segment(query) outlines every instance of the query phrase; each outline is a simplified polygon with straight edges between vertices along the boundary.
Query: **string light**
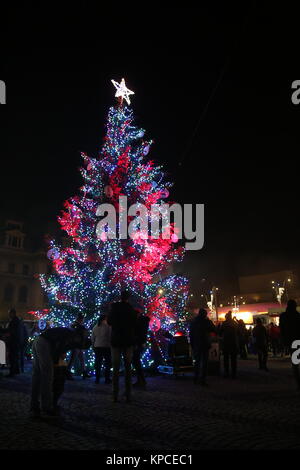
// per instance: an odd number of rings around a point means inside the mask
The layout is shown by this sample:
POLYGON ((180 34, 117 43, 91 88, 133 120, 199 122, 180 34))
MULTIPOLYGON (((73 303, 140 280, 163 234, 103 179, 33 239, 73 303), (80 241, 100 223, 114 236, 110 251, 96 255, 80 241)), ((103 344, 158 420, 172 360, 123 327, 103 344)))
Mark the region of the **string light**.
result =
MULTIPOLYGON (((109 239, 109 231, 104 231, 101 237, 97 238, 96 229, 98 220, 96 215, 97 207, 104 202, 112 203, 119 214, 119 195, 126 195, 129 205, 139 202, 148 207, 155 203, 159 203, 168 196, 171 183, 166 181, 162 166, 156 166, 153 161, 145 159, 153 141, 143 139, 145 131, 134 125, 133 111, 126 106, 110 107, 108 114, 106 134, 99 158, 92 158, 82 152, 83 166, 80 170, 83 181, 79 194, 66 201, 63 210, 58 218, 61 227, 66 233, 70 242, 67 247, 54 240, 50 242, 48 255, 53 265, 53 274, 40 276, 41 284, 49 298, 49 311, 43 318, 58 326, 69 326, 80 312, 84 314, 86 327, 92 328, 101 313, 107 313, 111 303, 119 299, 122 290, 127 289, 132 293, 132 303, 150 316, 150 330, 147 341, 147 347, 143 356, 143 364, 148 367, 153 366, 158 360, 155 354, 159 356, 159 361, 165 361, 167 354, 166 332, 173 334, 179 331, 186 332, 188 315, 185 308, 189 293, 188 279, 178 275, 170 275, 159 280, 160 274, 168 264, 183 260, 184 248, 178 245, 178 237, 163 238, 161 233, 159 237, 149 236, 147 240, 140 237, 124 239, 109 239)), ((129 103, 129 95, 133 94, 122 79, 121 83, 113 82, 117 89, 116 96, 123 98, 129 103)), ((94 359, 93 352, 89 351, 86 355, 87 366, 92 368, 94 359)), ((172 223, 168 228, 172 235, 176 235, 176 227, 172 223)))

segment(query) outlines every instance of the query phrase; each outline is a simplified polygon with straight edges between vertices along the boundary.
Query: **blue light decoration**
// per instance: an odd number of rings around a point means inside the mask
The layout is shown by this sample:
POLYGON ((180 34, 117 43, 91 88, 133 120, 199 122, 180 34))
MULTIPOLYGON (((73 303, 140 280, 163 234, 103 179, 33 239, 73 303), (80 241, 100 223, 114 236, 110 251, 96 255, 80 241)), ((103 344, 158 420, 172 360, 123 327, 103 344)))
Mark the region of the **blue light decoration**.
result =
MULTIPOLYGON (((162 276, 162 271, 171 263, 181 261, 184 255, 184 248, 179 243, 174 224, 170 224, 169 228, 172 236, 168 239, 163 239, 161 235, 157 238, 150 235, 144 241, 140 237, 123 239, 109 239, 106 232, 97 239, 96 230, 98 219, 96 213, 98 205, 105 202, 113 204, 118 214, 119 208, 119 196, 126 195, 128 199, 128 207, 132 204, 140 202, 150 209, 152 204, 166 203, 171 183, 166 181, 162 166, 145 158, 153 142, 149 140, 143 140, 145 131, 135 126, 132 109, 123 103, 122 90, 129 95, 125 83, 117 87, 118 104, 109 109, 103 146, 98 158, 92 158, 82 152, 83 165, 80 171, 84 182, 79 194, 65 201, 63 210, 58 218, 61 228, 68 235, 68 244, 62 244, 52 239, 47 252, 53 266, 53 273, 48 275, 40 275, 41 284, 49 298, 49 311, 43 319, 50 321, 56 326, 70 326, 79 313, 85 314, 85 326, 90 329, 94 326, 100 314, 108 313, 111 303, 118 300, 123 289, 129 289, 132 294, 132 303, 150 317, 150 331, 148 336, 147 347, 143 356, 143 363, 146 368, 164 362, 166 358, 166 332, 186 331, 186 306, 189 288, 187 279, 178 275, 162 276)), ((94 364, 94 356, 91 350, 86 353, 87 367, 92 369, 94 364)))

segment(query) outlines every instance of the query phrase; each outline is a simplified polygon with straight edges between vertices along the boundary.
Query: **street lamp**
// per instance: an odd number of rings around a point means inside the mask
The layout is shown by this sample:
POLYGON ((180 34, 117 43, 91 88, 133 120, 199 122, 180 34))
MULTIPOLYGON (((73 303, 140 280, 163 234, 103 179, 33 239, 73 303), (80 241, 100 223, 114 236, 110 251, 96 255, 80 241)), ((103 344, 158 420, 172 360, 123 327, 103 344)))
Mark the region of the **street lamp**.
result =
POLYGON ((234 296, 234 301, 233 303, 234 307, 232 308, 232 312, 236 314, 240 313, 239 312, 239 310, 238 297, 236 296, 234 296))
MULTIPOLYGON (((276 298, 278 302, 280 305, 281 307, 281 301, 283 294, 285 290, 285 287, 284 287, 280 287, 280 284, 278 282, 272 281, 272 284, 275 284, 272 287, 272 289, 274 289, 276 293, 276 298)), ((284 286, 285 282, 284 281, 283 286, 284 286)))
POLYGON ((217 291, 219 290, 218 288, 214 286, 212 289, 212 302, 214 303, 216 318, 217 323, 218 321, 218 306, 217 291))
POLYGON ((272 285, 272 289, 274 289, 276 293, 276 298, 280 305, 282 304, 281 300, 284 293, 286 294, 286 298, 288 302, 289 296, 287 286, 287 284, 291 283, 291 278, 287 278, 287 279, 283 281, 283 282, 281 287, 279 282, 271 281, 272 285))
MULTIPOLYGON (((210 298, 209 300, 209 296, 205 294, 201 294, 202 299, 204 296, 206 301, 207 306, 213 314, 214 312, 215 314, 217 323, 218 321, 218 306, 217 293, 219 289, 219 288, 215 286, 214 285, 210 291, 209 292, 210 298)), ((204 278, 201 281, 201 283, 204 283, 208 280, 204 278)))
POLYGON ((284 281, 283 285, 285 288, 286 295, 287 301, 289 300, 289 296, 286 281, 289 285, 292 281, 291 278, 289 278, 285 281, 284 281))

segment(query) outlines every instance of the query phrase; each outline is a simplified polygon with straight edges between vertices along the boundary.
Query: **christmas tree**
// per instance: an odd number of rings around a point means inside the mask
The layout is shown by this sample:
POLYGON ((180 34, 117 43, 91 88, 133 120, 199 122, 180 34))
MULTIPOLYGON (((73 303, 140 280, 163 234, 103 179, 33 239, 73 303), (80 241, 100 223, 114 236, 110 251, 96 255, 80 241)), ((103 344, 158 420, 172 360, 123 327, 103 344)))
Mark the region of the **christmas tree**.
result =
MULTIPOLYGON (((53 274, 40 276, 42 286, 48 295, 49 303, 49 312, 46 319, 51 320, 56 326, 69 326, 79 312, 84 314, 86 327, 92 328, 100 313, 107 313, 111 302, 119 300, 120 292, 125 289, 131 292, 134 306, 144 311, 150 318, 150 332, 146 351, 143 358, 144 365, 151 366, 155 354, 163 361, 165 354, 163 343, 166 332, 175 333, 177 329, 184 328, 185 306, 188 295, 188 280, 178 275, 163 275, 169 264, 182 259, 184 252, 177 235, 178 231, 173 222, 164 226, 162 233, 145 232, 133 216, 126 213, 119 202, 126 197, 128 208, 133 204, 141 204, 149 210, 149 228, 152 222, 150 211, 152 205, 165 202, 169 195, 170 182, 166 181, 162 167, 147 158, 152 142, 144 139, 145 131, 135 126, 132 109, 123 102, 130 104, 129 95, 133 94, 122 79, 121 84, 112 81, 116 89, 117 104, 109 109, 106 134, 99 158, 92 158, 83 153, 83 166, 80 170, 84 182, 79 194, 67 200, 64 204, 64 209, 58 219, 62 230, 66 232, 68 242, 63 244, 51 239, 48 254, 53 264, 53 274), (117 221, 115 231, 99 217, 99 208, 101 204, 109 204, 115 210, 117 221), (135 224, 131 231, 132 237, 119 237, 121 220, 127 224, 135 224)), ((162 217, 160 213, 155 215, 157 223, 162 217)), ((90 355, 90 363, 94 359, 90 355)))

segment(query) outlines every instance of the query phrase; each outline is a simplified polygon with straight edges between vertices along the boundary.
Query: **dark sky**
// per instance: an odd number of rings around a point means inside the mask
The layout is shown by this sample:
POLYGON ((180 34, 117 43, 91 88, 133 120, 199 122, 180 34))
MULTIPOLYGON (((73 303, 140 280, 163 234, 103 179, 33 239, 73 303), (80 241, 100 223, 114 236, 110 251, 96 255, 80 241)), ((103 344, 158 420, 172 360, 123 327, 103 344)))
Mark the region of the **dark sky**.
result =
POLYGON ((189 253, 182 269, 196 278, 207 277, 213 282, 233 285, 238 275, 293 267, 299 260, 299 174, 296 168, 300 147, 299 130, 300 108, 291 103, 291 82, 300 78, 297 72, 297 44, 293 37, 293 22, 291 12, 276 11, 274 6, 263 11, 253 1, 244 6, 226 8, 168 8, 146 12, 111 10, 96 12, 83 8, 63 14, 40 9, 30 24, 25 22, 22 8, 11 13, 1 61, 0 78, 7 83, 7 106, 1 106, 0 151, 1 155, 1 213, 21 217, 28 221, 32 232, 43 231, 46 224, 54 222, 65 199, 76 193, 81 184, 79 172, 81 150, 96 157, 102 141, 107 110, 114 102, 114 92, 110 80, 125 77, 129 88, 136 91, 132 101, 138 124, 147 129, 147 135, 155 140, 150 157, 164 165, 175 185, 170 197, 182 203, 205 203, 205 248, 197 253, 189 253))

